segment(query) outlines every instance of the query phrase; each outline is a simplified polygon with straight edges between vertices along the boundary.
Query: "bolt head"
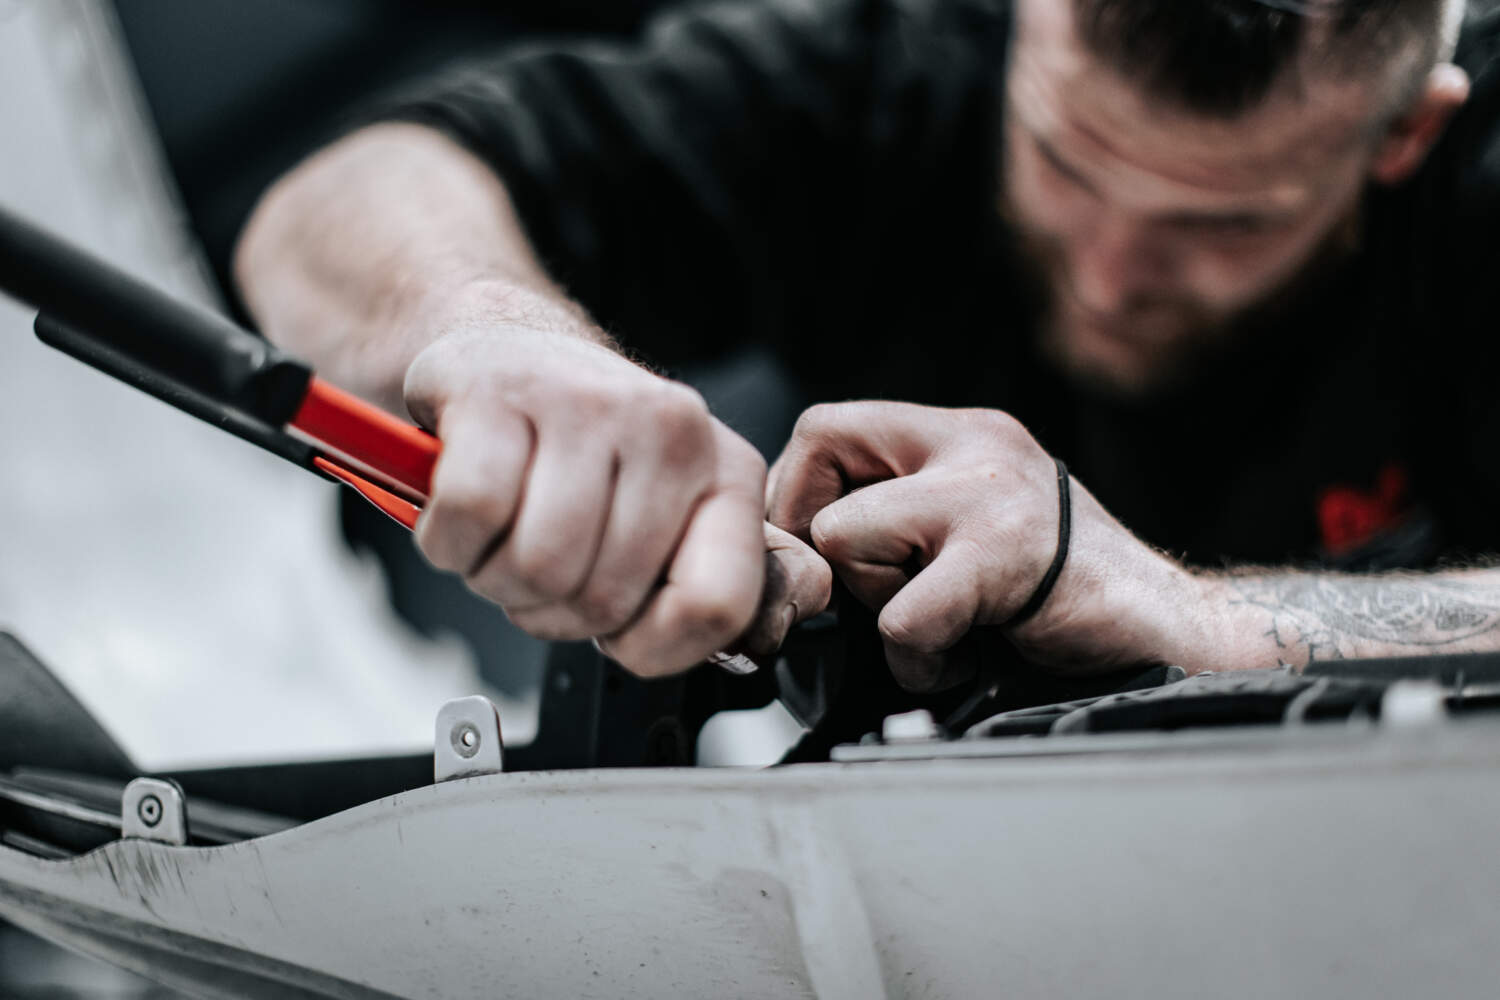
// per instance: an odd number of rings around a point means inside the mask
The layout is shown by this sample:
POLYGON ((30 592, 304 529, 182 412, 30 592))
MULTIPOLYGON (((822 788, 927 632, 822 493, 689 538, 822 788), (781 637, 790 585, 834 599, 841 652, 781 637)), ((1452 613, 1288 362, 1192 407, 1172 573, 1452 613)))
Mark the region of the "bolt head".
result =
POLYGON ((137 811, 140 819, 149 827, 155 827, 161 821, 163 813, 163 807, 159 798, 154 795, 146 795, 139 801, 137 811))
POLYGON ((466 759, 474 757, 478 753, 481 741, 478 729, 471 722, 461 722, 453 728, 450 739, 451 747, 459 756, 466 759))

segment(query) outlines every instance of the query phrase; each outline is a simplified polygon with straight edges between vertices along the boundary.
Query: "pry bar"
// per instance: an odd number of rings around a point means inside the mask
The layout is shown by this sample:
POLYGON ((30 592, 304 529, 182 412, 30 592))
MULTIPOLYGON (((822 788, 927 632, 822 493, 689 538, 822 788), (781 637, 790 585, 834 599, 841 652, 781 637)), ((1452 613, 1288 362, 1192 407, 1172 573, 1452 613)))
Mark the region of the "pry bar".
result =
POLYGON ((0 208, 0 289, 40 311, 35 328, 41 340, 174 406, 303 467, 347 483, 406 526, 412 527, 429 492, 432 469, 441 450, 437 439, 315 376, 310 367, 214 312, 179 301, 86 252, 0 208))

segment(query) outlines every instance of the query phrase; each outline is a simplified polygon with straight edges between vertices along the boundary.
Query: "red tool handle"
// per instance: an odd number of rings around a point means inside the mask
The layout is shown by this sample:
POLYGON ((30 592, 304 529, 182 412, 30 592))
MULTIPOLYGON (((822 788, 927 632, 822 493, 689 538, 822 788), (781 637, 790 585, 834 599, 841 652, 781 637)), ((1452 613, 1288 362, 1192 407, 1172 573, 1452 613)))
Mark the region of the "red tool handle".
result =
POLYGON ((409 529, 414 529, 421 512, 421 507, 373 483, 354 472, 330 460, 320 456, 313 459, 313 463, 316 468, 346 484, 358 492, 384 513, 409 529))
POLYGON ((289 425, 346 457, 414 493, 415 502, 372 482, 358 472, 327 458, 314 459, 316 467, 353 487, 376 506, 407 527, 412 528, 429 493, 433 468, 442 448, 436 437, 314 376, 302 402, 289 425))
POLYGON ((429 495, 432 471, 441 450, 438 439, 415 426, 400 420, 377 407, 314 376, 303 400, 290 425, 338 452, 390 478, 425 499, 429 495))

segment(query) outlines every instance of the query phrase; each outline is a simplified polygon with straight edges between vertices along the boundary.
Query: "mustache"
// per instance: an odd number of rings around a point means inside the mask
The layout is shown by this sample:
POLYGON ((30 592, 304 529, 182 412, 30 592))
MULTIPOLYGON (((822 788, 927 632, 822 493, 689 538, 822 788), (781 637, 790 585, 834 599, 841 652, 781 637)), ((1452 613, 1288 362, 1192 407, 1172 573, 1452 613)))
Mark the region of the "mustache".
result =
POLYGON ((1015 256, 1022 269, 1022 278, 1039 302, 1043 303, 1045 313, 1054 319, 1065 309, 1072 308, 1090 318, 1106 319, 1112 323, 1146 322, 1168 316, 1175 318, 1184 325, 1198 327, 1218 325, 1215 313, 1197 300, 1184 296, 1147 290, 1133 291, 1114 309, 1105 315, 1087 306, 1076 292, 1067 276, 1066 256, 1061 240, 1036 231, 1002 210, 1015 256))

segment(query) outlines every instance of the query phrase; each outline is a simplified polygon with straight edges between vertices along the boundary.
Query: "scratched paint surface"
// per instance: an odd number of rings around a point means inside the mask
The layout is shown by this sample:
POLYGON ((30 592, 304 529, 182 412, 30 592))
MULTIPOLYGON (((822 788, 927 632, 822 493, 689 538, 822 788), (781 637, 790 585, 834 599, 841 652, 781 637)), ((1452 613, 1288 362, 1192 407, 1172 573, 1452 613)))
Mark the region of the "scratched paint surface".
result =
POLYGON ((206 850, 124 842, 69 863, 42 862, 0 849, 0 914, 21 903, 80 932, 106 925, 156 948, 165 934, 189 932, 196 959, 255 962, 267 978, 300 969, 328 995, 442 996, 952 998, 983 996, 1412 996, 1441 981, 1444 995, 1488 996, 1500 963, 1489 944, 1500 931, 1500 870, 1492 848, 1500 829, 1500 725, 1385 736, 1350 733, 1314 744, 1134 755, 804 766, 767 771, 639 770, 499 775, 415 790, 261 840, 206 850))

